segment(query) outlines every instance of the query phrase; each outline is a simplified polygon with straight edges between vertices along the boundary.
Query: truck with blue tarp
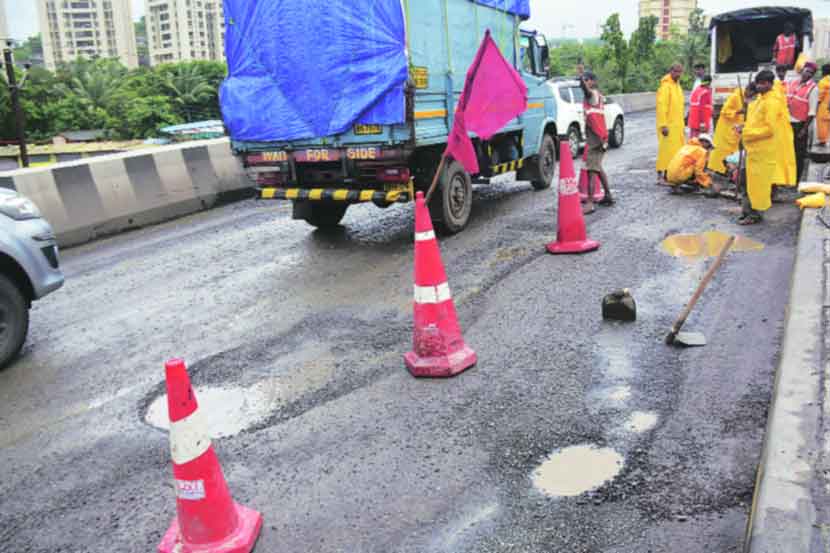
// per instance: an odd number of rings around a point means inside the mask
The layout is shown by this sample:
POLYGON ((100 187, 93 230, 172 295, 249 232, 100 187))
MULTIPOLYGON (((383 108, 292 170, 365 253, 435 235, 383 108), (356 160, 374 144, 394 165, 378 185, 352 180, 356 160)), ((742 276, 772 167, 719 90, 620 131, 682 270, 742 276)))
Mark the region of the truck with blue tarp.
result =
POLYGON ((469 175, 456 160, 446 163, 429 207, 436 226, 448 234, 465 228, 472 208, 472 185, 514 170, 537 189, 548 189, 555 175, 557 151, 556 104, 548 85, 548 45, 543 35, 519 27, 530 15, 529 0, 224 0, 228 76, 220 88, 220 103, 233 148, 256 183, 260 198, 294 201, 294 217, 319 227, 337 226, 352 203, 371 202, 381 207, 414 200, 415 191, 428 189, 445 148, 466 74, 488 29, 505 57, 520 72, 528 87, 528 109, 488 141, 473 138, 481 174, 469 175))

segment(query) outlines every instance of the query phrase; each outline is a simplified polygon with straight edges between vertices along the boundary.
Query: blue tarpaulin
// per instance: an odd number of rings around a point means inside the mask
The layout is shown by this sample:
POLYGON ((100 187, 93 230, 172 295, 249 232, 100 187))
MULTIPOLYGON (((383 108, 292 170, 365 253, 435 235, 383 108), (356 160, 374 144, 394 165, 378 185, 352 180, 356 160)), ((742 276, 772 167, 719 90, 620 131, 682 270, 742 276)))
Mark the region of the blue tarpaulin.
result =
POLYGON ((530 18, 530 0, 473 0, 475 3, 500 9, 507 12, 526 18, 530 18))
POLYGON ((329 136, 349 130, 354 124, 395 124, 405 122, 405 102, 404 89, 408 76, 404 16, 401 0, 223 0, 226 23, 226 53, 229 75, 220 88, 220 101, 224 120, 234 140, 261 142, 285 141, 329 136))

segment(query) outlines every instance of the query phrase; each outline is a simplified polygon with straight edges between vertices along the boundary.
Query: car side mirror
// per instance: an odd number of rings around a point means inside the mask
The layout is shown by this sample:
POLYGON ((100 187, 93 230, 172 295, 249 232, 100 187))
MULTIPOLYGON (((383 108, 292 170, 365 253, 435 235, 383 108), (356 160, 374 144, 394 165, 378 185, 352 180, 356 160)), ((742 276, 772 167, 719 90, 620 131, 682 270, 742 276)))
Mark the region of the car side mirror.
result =
POLYGON ((542 61, 542 68, 545 76, 548 80, 551 76, 550 59, 550 53, 548 45, 542 47, 541 57, 542 61))

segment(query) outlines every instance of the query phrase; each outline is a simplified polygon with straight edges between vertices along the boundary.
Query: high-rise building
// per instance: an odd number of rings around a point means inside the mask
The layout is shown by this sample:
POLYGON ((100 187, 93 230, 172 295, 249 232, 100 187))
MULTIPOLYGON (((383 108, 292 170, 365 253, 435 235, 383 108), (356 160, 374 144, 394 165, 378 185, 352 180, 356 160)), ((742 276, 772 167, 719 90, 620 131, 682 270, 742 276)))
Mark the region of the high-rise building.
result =
POLYGON ((145 0, 146 23, 150 61, 151 65, 189 60, 224 60, 224 45, 225 29, 222 0, 145 0))
POLYGON ((55 69, 58 64, 69 62, 77 58, 118 58, 126 67, 133 68, 139 66, 130 4, 130 0, 37 0, 39 24, 43 43, 44 60, 48 69, 55 69))
POLYGON ((816 60, 830 60, 830 18, 818 18, 814 20, 814 35, 815 43, 813 49, 813 53, 816 60))
MULTIPOLYGON (((4 1, 0 0, 0 41, 4 41, 10 39, 10 35, 9 37, 4 1)), ((0 45, 5 46, 5 43, 0 45)))
POLYGON ((691 12, 699 6, 697 0, 639 0, 639 18, 651 16, 657 17, 659 22, 657 28, 657 37, 663 40, 669 39, 671 35, 671 30, 674 26, 680 33, 686 33, 688 29, 691 12))

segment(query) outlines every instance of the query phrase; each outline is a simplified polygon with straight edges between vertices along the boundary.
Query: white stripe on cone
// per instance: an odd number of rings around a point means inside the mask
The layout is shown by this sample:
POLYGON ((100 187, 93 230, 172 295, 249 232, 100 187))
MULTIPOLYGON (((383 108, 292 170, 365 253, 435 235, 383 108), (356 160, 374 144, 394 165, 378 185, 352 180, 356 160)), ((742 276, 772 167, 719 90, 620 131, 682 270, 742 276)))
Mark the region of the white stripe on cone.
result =
POLYGON ((435 235, 434 231, 430 230, 430 231, 415 233, 415 241, 418 242, 433 240, 435 239, 435 235))
POLYGON ((190 462, 200 457, 210 448, 211 442, 204 418, 198 409, 184 419, 170 423, 170 443, 172 460, 175 464, 182 465, 190 462))
POLYGON ((452 299, 451 292, 448 283, 444 283, 437 286, 432 286, 424 287, 416 285, 414 287, 414 302, 420 304, 438 304, 452 299))

